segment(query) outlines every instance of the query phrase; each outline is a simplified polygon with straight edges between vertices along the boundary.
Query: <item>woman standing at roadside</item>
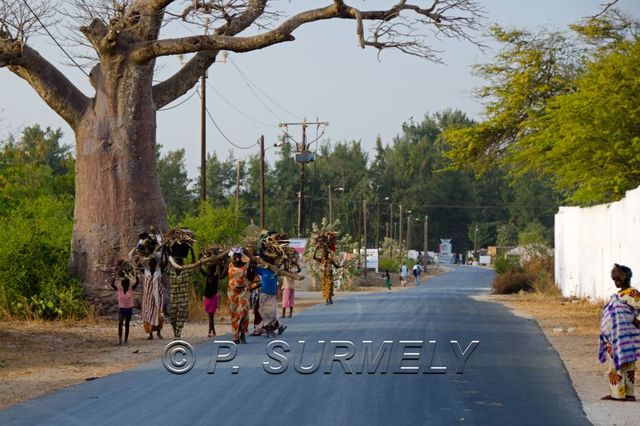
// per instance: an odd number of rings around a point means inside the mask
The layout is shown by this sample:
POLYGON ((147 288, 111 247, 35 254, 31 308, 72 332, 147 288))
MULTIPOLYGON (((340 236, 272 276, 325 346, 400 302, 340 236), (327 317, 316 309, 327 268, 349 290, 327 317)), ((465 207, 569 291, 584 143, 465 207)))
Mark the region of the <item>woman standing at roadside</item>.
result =
POLYGON ((640 359, 640 322, 638 316, 640 309, 640 291, 630 286, 630 282, 632 275, 631 269, 622 265, 615 264, 611 272, 611 277, 619 291, 613 294, 603 309, 602 313, 599 352, 599 361, 608 363, 610 394, 600 398, 604 400, 627 401, 635 401, 634 388, 636 359, 640 359))

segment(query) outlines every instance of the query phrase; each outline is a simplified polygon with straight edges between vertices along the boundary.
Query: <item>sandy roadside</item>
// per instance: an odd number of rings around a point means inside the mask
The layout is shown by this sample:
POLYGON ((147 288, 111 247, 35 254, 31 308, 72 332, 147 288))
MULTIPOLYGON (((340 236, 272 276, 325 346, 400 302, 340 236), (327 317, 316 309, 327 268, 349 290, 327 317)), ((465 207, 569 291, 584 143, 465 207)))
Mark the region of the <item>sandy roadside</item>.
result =
POLYGON ((563 361, 589 420, 596 426, 603 425, 634 426, 640 424, 640 402, 626 402, 600 401, 601 397, 608 394, 608 389, 605 368, 597 359, 600 314, 601 306, 581 300, 570 301, 562 298, 542 295, 489 295, 476 297, 480 300, 501 303, 512 309, 516 315, 535 319, 563 361))

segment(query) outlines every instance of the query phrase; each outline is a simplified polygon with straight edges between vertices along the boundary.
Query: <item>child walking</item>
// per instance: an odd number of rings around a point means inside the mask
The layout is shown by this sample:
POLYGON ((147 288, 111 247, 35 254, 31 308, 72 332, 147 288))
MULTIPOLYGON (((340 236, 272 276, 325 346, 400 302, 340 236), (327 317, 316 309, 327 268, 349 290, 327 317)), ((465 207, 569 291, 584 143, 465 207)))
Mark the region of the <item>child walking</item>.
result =
POLYGON ((388 269, 386 269, 385 272, 385 285, 389 291, 390 289, 391 291, 391 279, 390 274, 388 269))
POLYGON ((289 308, 289 318, 293 317, 292 316, 292 312, 295 304, 295 290, 293 286, 291 278, 284 276, 283 281, 282 312, 282 317, 285 318, 286 316, 286 308, 289 308))
POLYGON ((119 280, 118 284, 116 284, 116 276, 114 275, 111 285, 112 289, 117 291, 119 311, 118 322, 118 329, 119 345, 123 345, 123 322, 125 327, 124 344, 128 344, 128 339, 130 327, 130 322, 132 315, 132 310, 134 305, 133 294, 139 283, 139 280, 137 274, 135 274, 135 283, 130 288, 130 276, 125 276, 119 280))
POLYGON ((208 316, 209 324, 208 338, 212 338, 216 337, 216 333, 214 321, 215 313, 219 303, 219 298, 218 289, 219 281, 227 275, 227 270, 228 266, 224 260, 220 264, 212 263, 200 269, 201 273, 205 276, 206 281, 203 299, 203 303, 204 309, 208 316))

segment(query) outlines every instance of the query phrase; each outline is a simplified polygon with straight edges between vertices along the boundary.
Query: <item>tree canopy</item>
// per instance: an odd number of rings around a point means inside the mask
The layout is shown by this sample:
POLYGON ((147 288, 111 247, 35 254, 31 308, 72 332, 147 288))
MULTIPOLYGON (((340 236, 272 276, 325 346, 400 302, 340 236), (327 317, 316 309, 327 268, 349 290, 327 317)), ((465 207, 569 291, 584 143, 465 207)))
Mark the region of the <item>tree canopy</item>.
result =
POLYGON ((481 176, 491 164, 498 164, 514 177, 535 175, 561 193, 565 201, 586 205, 617 200, 628 190, 640 185, 639 163, 640 159, 640 133, 637 125, 640 108, 640 72, 637 66, 640 50, 639 24, 613 9, 604 15, 572 27, 573 37, 559 33, 534 34, 518 30, 493 29, 493 35, 504 47, 492 62, 477 67, 480 74, 489 80, 489 84, 478 91, 476 96, 485 102, 485 120, 469 127, 448 130, 445 136, 451 147, 448 155, 456 166, 471 169, 481 176))

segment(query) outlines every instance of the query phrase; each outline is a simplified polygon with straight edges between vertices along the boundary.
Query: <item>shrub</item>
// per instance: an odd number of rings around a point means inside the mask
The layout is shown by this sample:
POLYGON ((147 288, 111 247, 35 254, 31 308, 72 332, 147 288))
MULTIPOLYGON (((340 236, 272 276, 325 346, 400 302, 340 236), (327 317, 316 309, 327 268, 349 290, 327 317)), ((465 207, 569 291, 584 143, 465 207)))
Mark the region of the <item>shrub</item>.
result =
POLYGON ((81 286, 70 275, 68 268, 72 222, 73 201, 71 197, 40 196, 30 199, 26 199, 6 217, 0 218, 0 227, 4 232, 4 236, 0 241, 0 312, 4 315, 15 315, 25 318, 39 318, 46 319, 82 317, 88 313, 81 286))
POLYGON ((519 268, 519 256, 509 256, 503 255, 505 256, 498 256, 495 261, 495 270, 497 274, 504 274, 510 270, 519 268))
POLYGON ((493 283, 494 293, 499 294, 510 294, 517 293, 521 291, 533 291, 533 283, 534 277, 530 274, 521 270, 512 269, 502 274, 497 275, 493 283))

